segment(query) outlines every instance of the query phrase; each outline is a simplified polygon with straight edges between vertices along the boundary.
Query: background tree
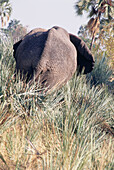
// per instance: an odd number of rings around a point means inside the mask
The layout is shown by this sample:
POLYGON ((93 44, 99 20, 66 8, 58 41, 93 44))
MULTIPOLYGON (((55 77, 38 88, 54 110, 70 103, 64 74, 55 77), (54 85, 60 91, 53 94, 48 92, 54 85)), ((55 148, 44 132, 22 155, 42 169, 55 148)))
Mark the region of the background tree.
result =
POLYGON ((11 14, 12 8, 11 7, 11 3, 10 5, 9 0, 1 0, 0 3, 0 13, 1 25, 2 27, 6 26, 6 22, 9 21, 9 18, 11 14))
POLYGON ((27 32, 27 27, 25 27, 21 24, 19 20, 13 19, 15 20, 11 20, 7 28, 7 30, 11 36, 11 37, 13 41, 13 43, 14 43, 20 40, 27 32))
POLYGON ((113 5, 114 7, 112 0, 87 0, 89 1, 82 0, 78 0, 78 1, 75 6, 76 12, 79 15, 83 15, 83 13, 85 10, 88 14, 88 16, 90 19, 87 25, 87 27, 89 31, 91 34, 92 40, 90 44, 90 49, 92 48, 95 37, 98 32, 99 34, 99 29, 102 29, 105 24, 108 23, 112 22, 113 18, 113 5), (102 24, 102 28, 101 26, 102 24))
POLYGON ((111 23, 105 23, 107 24, 103 25, 103 27, 99 34, 98 38, 99 44, 103 49, 103 52, 104 50, 106 54, 109 59, 109 63, 114 70, 114 36, 113 38, 114 32, 114 26, 113 22, 109 22, 111 23))
POLYGON ((91 17, 97 14, 99 13, 97 12, 101 12, 101 15, 102 13, 105 20, 109 19, 107 20, 112 20, 113 16, 113 8, 114 4, 113 4, 112 0, 78 0, 78 1, 75 6, 76 12, 79 15, 83 15, 84 10, 85 11, 88 13, 88 17, 91 17))
POLYGON ((102 56, 105 51, 105 55, 108 59, 109 63, 113 69, 114 67, 114 54, 113 41, 114 28, 113 19, 113 9, 114 5, 112 1, 110 0, 87 0, 89 1, 82 0, 78 0, 78 1, 75 6, 76 12, 79 15, 83 15, 84 12, 87 12, 90 19, 87 25, 85 25, 81 26, 78 32, 78 35, 85 41, 95 55, 96 50, 97 52, 97 56, 102 56), (92 41, 91 39, 92 36, 92 41), (93 43, 94 41, 94 45, 93 43))

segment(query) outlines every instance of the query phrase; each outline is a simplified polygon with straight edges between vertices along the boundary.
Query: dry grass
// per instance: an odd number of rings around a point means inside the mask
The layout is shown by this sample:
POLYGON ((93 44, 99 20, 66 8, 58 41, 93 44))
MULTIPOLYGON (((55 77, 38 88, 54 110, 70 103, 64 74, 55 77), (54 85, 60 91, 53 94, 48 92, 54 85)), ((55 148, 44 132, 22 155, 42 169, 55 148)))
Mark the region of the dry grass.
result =
POLYGON ((20 119, 20 121, 7 130, 3 135, 2 133, 0 148, 0 153, 2 154, 3 158, 4 159, 0 159, 0 168, 5 170, 8 169, 26 169, 30 170, 39 169, 59 169, 57 168, 64 169, 97 169, 102 170, 106 168, 107 169, 111 169, 113 166, 113 162, 114 142, 110 136, 109 135, 108 139, 104 139, 96 148, 95 143, 95 141, 91 142, 91 146, 89 142, 88 143, 90 148, 87 152, 86 156, 83 161, 84 154, 80 159, 80 156, 81 152, 83 152, 83 147, 82 149, 79 143, 78 144, 76 150, 74 145, 77 139, 77 137, 74 133, 73 137, 69 136, 65 136, 66 139, 63 139, 64 137, 62 133, 57 133, 52 124, 51 129, 50 129, 49 125, 44 124, 44 125, 41 129, 36 127, 35 128, 33 122, 27 122, 32 124, 30 125, 29 123, 29 129, 25 128, 28 127, 24 121, 20 119), (32 147, 26 138, 24 137, 29 136, 29 141, 33 141, 31 143, 35 146, 36 150, 32 147), (33 129, 38 133, 32 132, 33 133, 34 133, 33 137, 30 130, 34 130, 33 129), (72 154, 73 154, 73 160, 72 158, 72 154), (70 158, 73 161, 71 162, 70 158), (77 159, 77 163, 75 162, 77 159), (77 166, 81 164, 81 166, 77 166), (2 161, 5 160, 5 162, 2 161))

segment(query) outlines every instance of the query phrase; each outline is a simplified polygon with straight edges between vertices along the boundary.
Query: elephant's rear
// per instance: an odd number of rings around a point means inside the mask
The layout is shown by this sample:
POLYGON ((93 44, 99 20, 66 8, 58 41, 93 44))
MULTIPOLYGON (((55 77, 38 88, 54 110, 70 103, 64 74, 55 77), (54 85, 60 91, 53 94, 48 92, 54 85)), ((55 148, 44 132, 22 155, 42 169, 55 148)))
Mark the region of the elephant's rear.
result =
POLYGON ((80 72, 84 69, 84 73, 86 74, 92 71, 94 63, 94 59, 92 55, 90 50, 89 50, 84 42, 78 37, 74 35, 70 34, 65 30, 62 28, 58 27, 54 27, 46 31, 46 30, 42 29, 36 29, 27 34, 25 37, 14 45, 14 56, 16 60, 16 69, 25 75, 26 74, 27 74, 30 81, 28 81, 32 84, 33 80, 39 81, 42 87, 46 87, 51 88, 55 86, 61 86, 69 80, 75 72, 77 68, 78 65, 79 67, 79 72, 80 72))
POLYGON ((77 59, 76 61, 77 55, 75 48, 71 42, 69 38, 69 34, 64 29, 60 28, 51 28, 48 33, 48 37, 46 43, 45 42, 45 47, 42 54, 41 59, 38 65, 38 70, 40 65, 41 67, 42 65, 42 74, 40 74, 41 80, 43 83, 44 81, 47 87, 48 85, 50 89, 51 88, 54 86, 59 86, 59 87, 68 81, 72 76, 76 70, 77 64, 77 59))
POLYGON ((36 32, 37 33, 31 34, 29 36, 29 34, 22 40, 24 41, 21 41, 16 51, 15 55, 16 63, 16 67, 17 71, 19 71, 23 74, 25 75, 26 74, 29 76, 27 77, 33 76, 34 72, 37 68, 37 66, 41 57, 41 55, 43 51, 47 37, 47 33, 45 32, 40 33, 40 34, 36 32))
POLYGON ((49 30, 44 32, 38 33, 37 32, 33 34, 31 33, 26 36, 25 37, 18 47, 15 55, 16 61, 16 69, 20 71, 24 74, 28 73, 28 78, 32 74, 31 79, 39 80, 43 87, 44 86, 51 88, 54 86, 60 86, 70 79, 76 70, 77 63, 76 60, 76 51, 72 43, 70 42, 69 35, 64 29, 60 28, 53 28, 49 30), (35 75, 34 79, 33 75, 35 75))

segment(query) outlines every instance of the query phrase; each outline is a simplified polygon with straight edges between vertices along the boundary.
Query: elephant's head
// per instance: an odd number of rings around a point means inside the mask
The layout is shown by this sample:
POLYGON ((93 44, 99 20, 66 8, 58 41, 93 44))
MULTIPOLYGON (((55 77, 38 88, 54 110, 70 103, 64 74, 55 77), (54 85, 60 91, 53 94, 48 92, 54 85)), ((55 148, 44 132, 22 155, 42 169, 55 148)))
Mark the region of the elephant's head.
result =
POLYGON ((79 72, 81 72, 84 66, 84 73, 86 74, 92 71, 94 64, 94 60, 92 55, 90 51, 84 42, 78 37, 72 34, 70 34, 65 30, 62 28, 58 27, 54 27, 48 30, 40 29, 35 29, 28 33, 23 39, 18 42, 13 46, 14 50, 14 56, 16 60, 16 67, 17 71, 23 72, 23 74, 28 74, 28 77, 31 79, 30 82, 34 79, 39 82, 44 86, 51 88, 55 86, 60 86, 67 82, 72 76, 75 72, 79 65, 79 72), (35 76, 33 79, 33 75, 35 76))

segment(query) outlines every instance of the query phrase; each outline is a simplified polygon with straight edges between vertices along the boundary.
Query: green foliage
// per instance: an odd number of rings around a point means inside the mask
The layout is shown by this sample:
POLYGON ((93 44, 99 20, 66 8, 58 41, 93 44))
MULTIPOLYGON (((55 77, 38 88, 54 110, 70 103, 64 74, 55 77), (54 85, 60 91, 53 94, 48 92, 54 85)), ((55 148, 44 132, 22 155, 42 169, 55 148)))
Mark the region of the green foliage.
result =
POLYGON ((13 54, 12 43, 10 38, 6 36, 8 36, 9 35, 4 35, 6 34, 1 31, 0 40, 0 86, 2 85, 3 88, 5 84, 7 79, 10 74, 11 70, 12 71, 11 69, 13 65, 13 61, 14 61, 12 54, 13 54))
POLYGON ((76 2, 75 9, 76 9, 76 13, 79 15, 83 15, 84 10, 85 11, 88 13, 88 17, 91 17, 96 14, 97 10, 98 9, 103 5, 105 5, 106 10, 102 13, 104 13, 104 18, 107 18, 108 20, 112 20, 113 16, 113 2, 110 2, 110 3, 107 1, 104 2, 104 0, 86 0, 88 1, 84 0, 78 0, 78 2, 76 2), (94 6, 94 11, 93 9, 94 6), (95 11, 96 9, 96 13, 95 11), (103 4, 104 3, 106 4, 103 4))
MULTIPOLYGON (((36 82, 30 87, 20 80, 19 75, 14 78, 14 72, 15 62, 12 55, 12 45, 10 39, 2 33, 0 44, 0 84, 1 93, 0 91, 0 153, 2 153, 0 163, 0 168, 5 169, 57 169, 109 169, 113 168, 113 140, 112 136, 114 135, 113 128, 114 108, 113 99, 110 93, 101 86, 92 86, 88 83, 85 75, 75 75, 65 86, 58 90, 52 91, 48 94, 43 93, 36 82)), ((94 74, 95 78, 101 76, 101 80, 104 84, 103 73, 108 79, 109 73, 107 74, 108 69, 104 69, 105 62, 103 58, 100 64, 96 63, 95 69, 91 75, 94 74)))
POLYGON ((10 1, 2 1, 0 4, 0 16, 2 29, 5 25, 6 27, 6 22, 10 21, 9 20, 9 18, 11 14, 12 8, 10 3, 8 2, 10 1))
POLYGON ((108 64, 108 61, 105 57, 103 53, 103 58, 102 56, 101 60, 98 60, 96 57, 95 65, 93 71, 86 76, 90 79, 91 76, 91 83, 95 85, 104 85, 102 84, 107 85, 111 84, 110 83, 110 78, 112 74, 112 70, 110 68, 108 64))
POLYGON ((17 28, 20 23, 20 21, 15 19, 13 20, 11 20, 7 28, 9 29, 7 30, 13 30, 17 28))
POLYGON ((13 20, 11 20, 6 30, 7 30, 7 31, 10 35, 14 44, 16 42, 18 41, 24 37, 27 33, 27 27, 25 27, 20 23, 21 22, 15 19, 13 20))
MULTIPOLYGON (((108 64, 110 66, 113 71, 114 67, 114 55, 113 40, 114 42, 113 38, 113 34, 114 32, 113 28, 113 24, 111 21, 109 24, 105 24, 104 21, 102 24, 101 22, 100 29, 100 33, 96 36, 92 50, 92 53, 97 57, 95 57, 97 61, 102 60, 102 57, 105 53, 105 57, 104 57, 106 60, 107 66, 108 68, 108 64)), ((89 48, 91 41, 91 37, 87 29, 87 26, 85 25, 81 25, 79 29, 78 34, 79 37, 84 40, 84 41, 87 45, 89 48)), ((100 64, 103 65, 104 67, 104 64, 100 64)))
MULTIPOLYGON (((114 9, 113 6, 114 6, 112 0, 106 0, 108 1, 101 0, 95 1, 97 0, 91 0, 93 1, 89 0, 88 1, 82 0, 83 1, 79 0, 78 0, 78 1, 75 6, 76 12, 79 15, 83 15, 83 13, 85 10, 88 14, 88 16, 90 19, 87 24, 86 30, 88 29, 91 35, 92 41, 91 39, 90 48, 91 51, 93 44, 95 40, 96 35, 99 35, 99 31, 100 33, 104 32, 103 30, 106 24, 114 23, 113 22, 113 12, 114 14, 113 9, 114 9)), ((99 38, 100 40, 100 36, 98 38, 97 36, 97 40, 99 38)))
POLYGON ((9 0, 0 0, 0 4, 3 4, 1 3, 7 2, 8 4, 9 0))

